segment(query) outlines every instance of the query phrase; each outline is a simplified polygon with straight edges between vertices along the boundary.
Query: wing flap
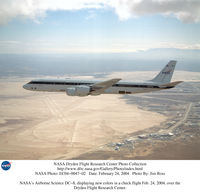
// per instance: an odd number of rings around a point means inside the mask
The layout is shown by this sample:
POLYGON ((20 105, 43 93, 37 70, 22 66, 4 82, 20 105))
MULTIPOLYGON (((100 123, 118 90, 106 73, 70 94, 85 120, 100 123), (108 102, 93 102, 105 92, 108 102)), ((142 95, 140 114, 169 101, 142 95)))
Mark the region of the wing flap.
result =
POLYGON ((101 93, 110 87, 115 84, 122 79, 118 78, 114 78, 116 79, 112 79, 105 81, 94 84, 91 86, 91 93, 101 93))

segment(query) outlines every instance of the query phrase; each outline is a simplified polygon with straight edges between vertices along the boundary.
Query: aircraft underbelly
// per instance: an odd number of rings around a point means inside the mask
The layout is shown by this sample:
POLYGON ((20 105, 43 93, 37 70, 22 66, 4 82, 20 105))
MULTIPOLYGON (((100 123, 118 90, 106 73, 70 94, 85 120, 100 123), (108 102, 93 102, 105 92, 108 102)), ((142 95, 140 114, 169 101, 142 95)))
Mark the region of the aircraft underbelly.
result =
POLYGON ((137 88, 139 87, 135 88, 126 88, 128 87, 124 88, 126 87, 122 88, 124 87, 118 88, 112 88, 114 87, 110 88, 104 91, 105 94, 128 94, 141 93, 148 92, 157 91, 160 89, 154 88, 137 88))
POLYGON ((63 86, 49 85, 33 85, 31 88, 31 90, 40 91, 56 92, 66 92, 66 89, 69 87, 63 86))

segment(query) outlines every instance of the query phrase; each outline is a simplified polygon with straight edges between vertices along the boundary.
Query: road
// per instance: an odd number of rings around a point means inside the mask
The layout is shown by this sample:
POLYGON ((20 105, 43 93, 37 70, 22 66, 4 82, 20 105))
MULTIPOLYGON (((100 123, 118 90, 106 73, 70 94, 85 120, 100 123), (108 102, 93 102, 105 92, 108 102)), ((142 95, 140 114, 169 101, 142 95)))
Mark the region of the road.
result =
POLYGON ((189 113, 191 109, 193 103, 189 103, 187 106, 185 113, 182 119, 179 121, 174 125, 167 129, 170 131, 174 131, 173 130, 178 127, 186 121, 189 113))

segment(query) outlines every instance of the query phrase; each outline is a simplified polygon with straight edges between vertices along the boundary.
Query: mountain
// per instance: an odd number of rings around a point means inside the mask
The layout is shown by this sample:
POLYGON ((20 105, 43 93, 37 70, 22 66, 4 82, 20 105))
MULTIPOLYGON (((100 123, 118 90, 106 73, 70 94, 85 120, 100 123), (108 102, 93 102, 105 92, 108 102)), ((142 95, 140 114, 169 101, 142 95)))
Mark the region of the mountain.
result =
POLYGON ((57 75, 87 73, 100 72, 123 71, 132 71, 155 70, 159 70, 170 60, 177 60, 178 62, 176 70, 196 71, 200 73, 200 50, 179 49, 169 48, 159 48, 144 51, 140 51, 129 53, 96 53, 74 54, 18 54, 0 54, 0 76, 25 76, 48 75, 57 75))

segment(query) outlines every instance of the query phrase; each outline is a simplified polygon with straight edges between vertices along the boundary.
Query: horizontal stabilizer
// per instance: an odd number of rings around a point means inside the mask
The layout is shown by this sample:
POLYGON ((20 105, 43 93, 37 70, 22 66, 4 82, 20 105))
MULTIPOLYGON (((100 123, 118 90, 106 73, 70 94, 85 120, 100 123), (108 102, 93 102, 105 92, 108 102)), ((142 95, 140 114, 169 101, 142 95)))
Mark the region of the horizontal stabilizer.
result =
POLYGON ((165 84, 159 86, 160 88, 164 88, 169 87, 170 88, 174 87, 179 84, 183 82, 184 81, 177 81, 173 82, 165 84))

